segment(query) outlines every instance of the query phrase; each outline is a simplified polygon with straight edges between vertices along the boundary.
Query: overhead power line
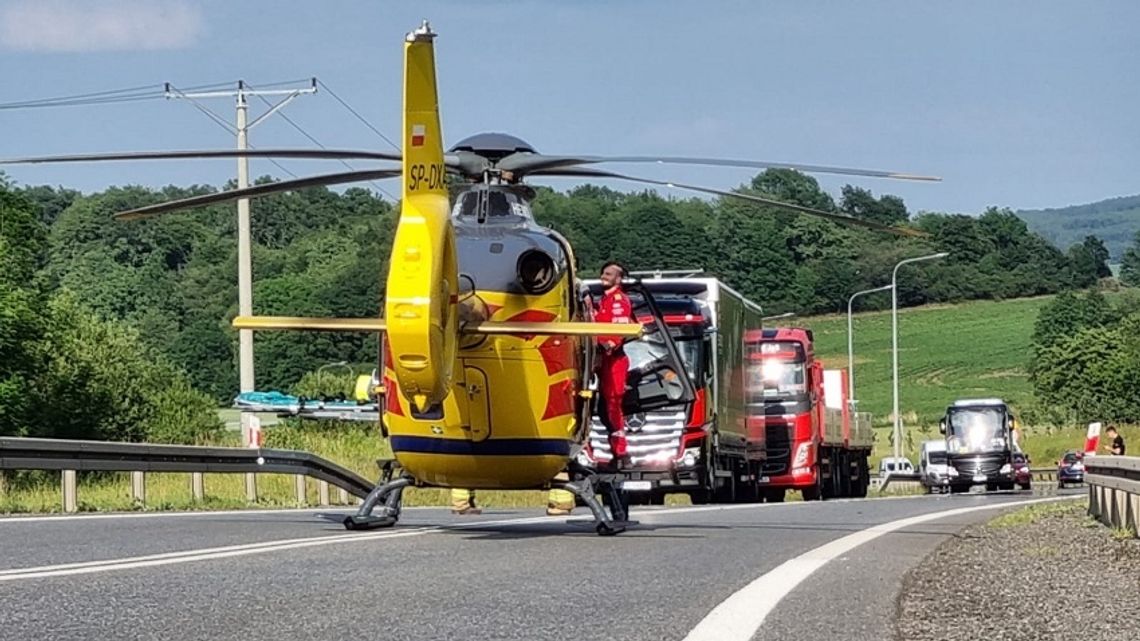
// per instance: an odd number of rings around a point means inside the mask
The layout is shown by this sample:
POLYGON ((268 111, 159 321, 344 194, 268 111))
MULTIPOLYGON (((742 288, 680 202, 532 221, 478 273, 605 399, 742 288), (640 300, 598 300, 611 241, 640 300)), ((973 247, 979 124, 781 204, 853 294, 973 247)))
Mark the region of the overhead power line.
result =
POLYGON ((400 147, 373 125, 353 108, 344 100, 339 97, 327 84, 318 79, 317 83, 331 95, 343 106, 378 136, 389 144, 397 151, 401 151, 400 147))
MULTIPOLYGON (((311 142, 323 149, 328 148, 287 115, 284 113, 277 114, 311 142)), ((368 182, 379 191, 395 201, 398 199, 378 183, 373 180, 368 182)), ((358 169, 344 160, 339 160, 340 164, 351 170, 358 169)), ((259 99, 267 105, 272 107, 272 104, 263 96, 258 95, 259 99)))

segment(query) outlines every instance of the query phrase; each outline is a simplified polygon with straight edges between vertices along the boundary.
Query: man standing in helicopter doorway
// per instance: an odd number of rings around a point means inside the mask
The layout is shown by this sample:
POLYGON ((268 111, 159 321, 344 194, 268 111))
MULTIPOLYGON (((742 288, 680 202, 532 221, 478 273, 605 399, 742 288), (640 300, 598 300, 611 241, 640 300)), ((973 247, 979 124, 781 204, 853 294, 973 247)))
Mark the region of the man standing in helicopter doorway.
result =
MULTIPOLYGON (((600 419, 609 432, 609 442, 614 466, 618 467, 628 456, 628 449, 622 405, 628 372, 629 360, 624 351, 622 338, 618 336, 600 336, 597 340, 599 352, 597 372, 599 378, 601 401, 598 411, 600 419)), ((600 279, 604 288, 603 296, 594 317, 594 322, 625 324, 634 322, 632 315, 632 305, 621 287, 622 281, 626 274, 624 267, 615 261, 609 261, 602 267, 600 279)), ((553 516, 570 514, 575 504, 573 495, 565 490, 554 489, 549 492, 547 514, 553 516)))
MULTIPOLYGON (((602 402, 599 412, 600 417, 609 432, 609 442, 614 463, 617 464, 627 457, 628 452, 622 403, 625 393, 629 362, 623 347, 623 339, 619 336, 600 336, 598 340, 599 354, 598 372, 602 402)), ((633 322, 631 304, 621 285, 627 271, 618 262, 610 261, 603 266, 601 276, 604 292, 595 316, 595 321, 603 323, 628 324, 633 322)))

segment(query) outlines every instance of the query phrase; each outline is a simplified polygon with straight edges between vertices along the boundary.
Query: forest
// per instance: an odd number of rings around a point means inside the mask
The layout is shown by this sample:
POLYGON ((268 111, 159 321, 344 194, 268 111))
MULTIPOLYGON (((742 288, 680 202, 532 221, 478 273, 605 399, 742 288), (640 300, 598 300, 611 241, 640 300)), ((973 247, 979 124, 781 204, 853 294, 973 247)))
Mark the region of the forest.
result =
MULTIPOLYGON (((236 334, 228 325, 237 311, 235 217, 232 203, 136 222, 113 222, 112 213, 148 204, 213 191, 213 186, 150 188, 124 186, 86 195, 64 187, 19 185, 0 177, 0 434, 144 440, 202 441, 221 428, 212 408, 229 405, 237 391, 236 334)), ((1011 210, 993 207, 975 216, 909 212, 901 198, 847 185, 836 200, 811 177, 791 170, 766 170, 737 190, 886 224, 908 226, 926 233, 918 238, 876 233, 731 199, 667 198, 653 192, 626 193, 589 185, 562 192, 539 187, 533 205, 536 218, 571 240, 581 272, 592 277, 603 262, 614 258, 634 270, 703 268, 762 305, 767 314, 790 312, 806 315, 844 310, 853 292, 889 283, 893 266, 901 259, 936 251, 950 251, 948 259, 910 265, 899 283, 900 305, 1026 297, 1087 288, 1109 274, 1105 245, 1094 235, 1061 250, 1033 232, 1011 210)), ((381 290, 399 206, 365 189, 312 188, 256 199, 252 205, 254 311, 258 314, 325 316, 377 316, 382 310, 381 290)), ((254 341, 258 389, 288 391, 318 367, 343 360, 369 370, 376 357, 376 337, 356 334, 259 333, 254 341)), ((866 297, 861 310, 890 303, 866 297)))

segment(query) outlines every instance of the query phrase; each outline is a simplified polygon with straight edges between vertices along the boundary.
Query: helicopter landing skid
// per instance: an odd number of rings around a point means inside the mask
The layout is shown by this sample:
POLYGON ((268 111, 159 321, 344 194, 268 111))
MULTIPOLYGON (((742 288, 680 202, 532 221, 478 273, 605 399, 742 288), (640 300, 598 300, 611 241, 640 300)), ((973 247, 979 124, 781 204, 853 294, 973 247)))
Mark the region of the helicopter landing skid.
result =
POLYGON ((628 520, 628 505, 623 499, 617 479, 610 479, 603 475, 590 474, 574 481, 556 482, 553 487, 571 492, 590 509, 595 519, 595 531, 602 536, 611 536, 624 532, 629 525, 636 525, 637 522, 628 520), (596 498, 599 493, 603 495, 605 505, 596 498))
POLYGON ((392 479, 395 466, 395 461, 384 461, 380 463, 383 470, 381 479, 365 499, 356 514, 345 517, 342 522, 347 530, 367 530, 391 527, 397 523, 402 507, 402 493, 404 488, 414 484, 415 479, 407 475, 392 479), (378 513, 372 514, 378 508, 378 513))

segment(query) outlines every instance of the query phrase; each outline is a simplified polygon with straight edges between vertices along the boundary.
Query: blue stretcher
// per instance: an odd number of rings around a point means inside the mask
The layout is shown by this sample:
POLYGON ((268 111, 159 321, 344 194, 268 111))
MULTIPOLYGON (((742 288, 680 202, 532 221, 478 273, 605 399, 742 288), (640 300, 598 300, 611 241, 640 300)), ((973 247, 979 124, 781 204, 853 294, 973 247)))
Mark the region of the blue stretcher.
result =
POLYGON ((233 407, 244 412, 255 412, 274 413, 278 416, 313 419, 378 422, 380 417, 380 408, 377 402, 359 402, 338 397, 307 398, 284 394, 277 391, 268 392, 250 392, 242 393, 235 397, 233 407))

